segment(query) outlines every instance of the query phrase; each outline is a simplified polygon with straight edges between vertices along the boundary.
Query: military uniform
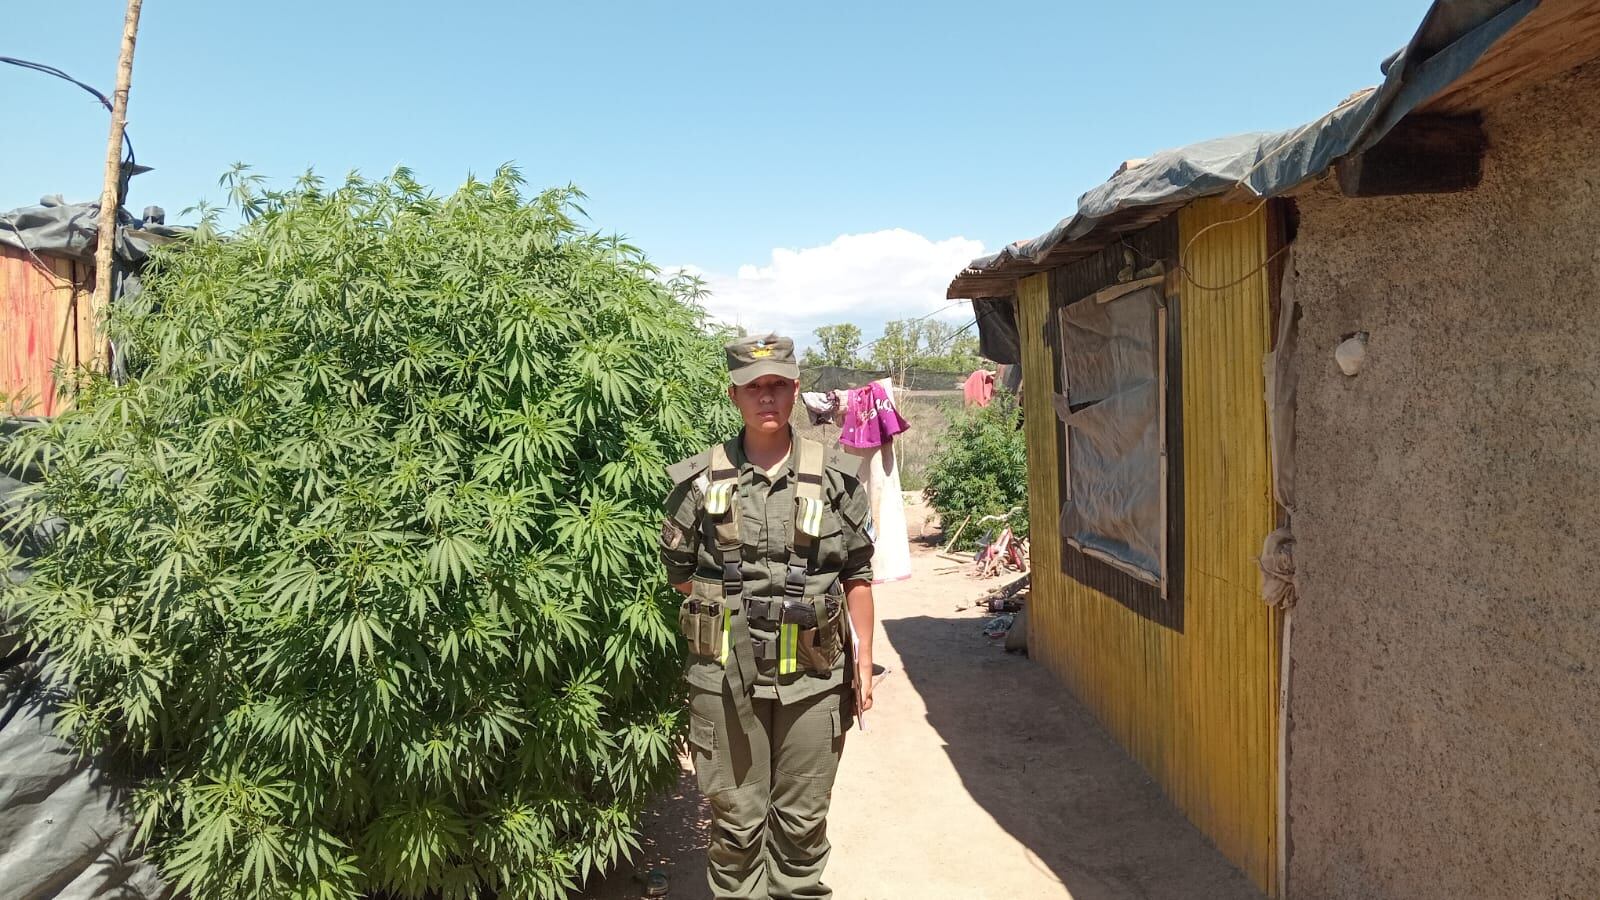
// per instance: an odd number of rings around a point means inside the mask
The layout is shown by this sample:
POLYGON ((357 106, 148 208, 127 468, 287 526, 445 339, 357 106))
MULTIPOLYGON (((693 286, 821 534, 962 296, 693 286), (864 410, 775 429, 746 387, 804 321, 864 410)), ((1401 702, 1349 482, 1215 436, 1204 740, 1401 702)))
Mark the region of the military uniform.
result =
MULTIPOLYGON (((670 467, 675 486, 666 501, 660 552, 672 584, 693 584, 680 612, 680 627, 689 643, 690 743, 699 786, 712 804, 714 821, 707 875, 716 898, 829 898, 833 893, 819 881, 830 851, 825 821, 845 731, 850 723, 849 630, 843 582, 872 579, 869 501, 850 458, 793 435, 790 456, 771 473, 749 463, 740 436, 670 467)), ((742 350, 779 340, 772 336, 730 344, 729 356, 736 383, 749 362, 742 350)))

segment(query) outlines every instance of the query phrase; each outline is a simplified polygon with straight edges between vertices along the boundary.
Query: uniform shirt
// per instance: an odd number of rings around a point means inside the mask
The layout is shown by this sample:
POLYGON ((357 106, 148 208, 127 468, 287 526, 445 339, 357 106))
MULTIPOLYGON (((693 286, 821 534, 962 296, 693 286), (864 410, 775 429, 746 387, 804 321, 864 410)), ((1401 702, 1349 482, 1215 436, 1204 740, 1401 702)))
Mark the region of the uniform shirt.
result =
MULTIPOLYGON (((725 444, 730 462, 740 470, 736 498, 742 548, 743 596, 747 598, 782 598, 789 563, 796 507, 796 451, 770 474, 749 463, 739 437, 725 444)), ((816 566, 808 571, 807 595, 820 596, 836 581, 872 581, 869 497, 854 473, 860 462, 832 448, 826 453, 824 471, 825 512, 817 543, 816 566)), ((715 549, 700 520, 703 494, 696 476, 709 468, 709 450, 674 466, 670 472, 678 483, 666 500, 660 550, 671 584, 693 581, 697 592, 708 591, 707 597, 720 596, 722 579, 715 549)), ((753 696, 789 704, 843 685, 844 655, 825 678, 804 671, 779 677, 774 662, 758 662, 753 696)), ((716 660, 691 655, 686 676, 692 687, 721 692, 725 671, 716 660)), ((752 639, 776 641, 776 630, 763 620, 749 620, 752 639)))

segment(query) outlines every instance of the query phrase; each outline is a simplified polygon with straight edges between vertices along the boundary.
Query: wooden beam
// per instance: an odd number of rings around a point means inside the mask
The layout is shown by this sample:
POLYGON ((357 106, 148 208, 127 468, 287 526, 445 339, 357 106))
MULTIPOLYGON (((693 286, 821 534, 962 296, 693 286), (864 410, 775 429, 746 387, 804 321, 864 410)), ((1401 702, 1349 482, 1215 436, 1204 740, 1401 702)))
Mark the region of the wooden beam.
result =
MULTIPOLYGON (((95 259, 96 279, 91 308, 97 327, 101 324, 110 304, 113 287, 113 255, 117 233, 118 213, 121 201, 121 152, 138 26, 143 0, 127 0, 116 78, 97 231, 97 239, 95 259)), ((104 351, 105 344, 97 341, 92 367, 97 371, 104 372, 110 367, 104 351)))
POLYGON ((1336 163, 1336 173, 1341 192, 1348 197, 1374 197, 1457 192, 1473 189, 1481 182, 1482 160, 1488 144, 1480 118, 1476 114, 1456 116, 1414 115, 1403 120, 1377 144, 1363 153, 1336 163))

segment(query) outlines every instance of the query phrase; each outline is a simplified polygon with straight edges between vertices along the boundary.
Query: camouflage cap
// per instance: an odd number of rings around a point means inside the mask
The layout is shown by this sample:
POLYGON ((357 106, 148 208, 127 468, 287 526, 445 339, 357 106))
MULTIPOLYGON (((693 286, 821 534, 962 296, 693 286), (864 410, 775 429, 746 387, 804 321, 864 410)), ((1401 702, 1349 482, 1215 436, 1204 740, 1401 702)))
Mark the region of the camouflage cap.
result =
POLYGON ((774 334, 769 335, 744 337, 726 345, 725 349, 730 376, 734 385, 742 386, 765 375, 776 375, 795 381, 799 380, 799 368, 794 355, 794 345, 792 339, 774 334))

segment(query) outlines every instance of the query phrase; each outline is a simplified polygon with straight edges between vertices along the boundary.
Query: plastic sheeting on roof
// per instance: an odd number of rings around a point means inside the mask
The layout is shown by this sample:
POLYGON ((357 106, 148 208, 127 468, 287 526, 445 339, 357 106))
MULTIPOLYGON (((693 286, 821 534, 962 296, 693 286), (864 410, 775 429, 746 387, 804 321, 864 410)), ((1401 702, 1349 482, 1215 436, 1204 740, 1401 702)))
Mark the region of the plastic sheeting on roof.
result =
POLYGON ((1071 245, 1094 236, 1133 230, 1199 198, 1243 190, 1258 197, 1279 196, 1327 172, 1340 159, 1369 149, 1409 113, 1467 73, 1489 48, 1538 6, 1540 0, 1435 0, 1408 46, 1383 63, 1384 82, 1377 88, 1357 96, 1309 124, 1281 133, 1257 133, 1221 138, 1163 152, 1125 170, 1081 196, 1077 212, 1046 233, 971 262, 952 282, 947 295, 952 299, 993 296, 996 278, 1014 277, 1039 270, 1048 254, 1065 261, 1071 245))
MULTIPOLYGON (((97 243, 99 203, 47 203, 36 206, 20 208, 0 215, 0 243, 37 254, 72 259, 87 263, 93 263, 97 243)), ((121 209, 115 253, 124 266, 135 267, 146 259, 152 247, 186 233, 188 229, 179 229, 134 218, 121 209)))

